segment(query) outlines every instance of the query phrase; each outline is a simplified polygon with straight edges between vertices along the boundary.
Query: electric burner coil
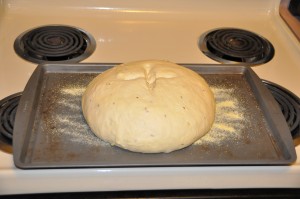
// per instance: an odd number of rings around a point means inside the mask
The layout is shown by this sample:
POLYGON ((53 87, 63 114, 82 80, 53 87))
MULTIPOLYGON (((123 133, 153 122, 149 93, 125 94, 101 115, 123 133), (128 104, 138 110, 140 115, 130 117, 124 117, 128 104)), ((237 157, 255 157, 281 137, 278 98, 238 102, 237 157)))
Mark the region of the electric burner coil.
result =
POLYGON ((211 58, 221 63, 228 63, 232 64, 235 63, 251 65, 255 65, 268 62, 273 58, 274 54, 274 48, 270 42, 266 39, 252 32, 243 29, 225 28, 221 29, 216 29, 208 32, 202 35, 199 40, 198 45, 199 49, 206 55, 211 58))
POLYGON ((290 129, 293 139, 300 137, 300 98, 299 98, 291 92, 288 90, 279 85, 269 81, 265 80, 262 81, 265 85, 270 91, 275 99, 278 103, 285 118, 290 129))
POLYGON ((17 109, 22 93, 21 92, 9 96, 5 98, 0 101, 0 139, 5 142, 9 144, 13 143, 12 142, 13 136, 13 130, 16 113, 17 109))
POLYGON ((81 29, 69 26, 55 25, 51 25, 49 26, 44 26, 32 29, 27 31, 22 34, 15 40, 14 47, 16 53, 21 57, 26 60, 30 61, 34 63, 54 63, 58 62, 75 63, 83 60, 89 56, 94 52, 95 48, 95 41, 93 37, 89 34, 81 29))

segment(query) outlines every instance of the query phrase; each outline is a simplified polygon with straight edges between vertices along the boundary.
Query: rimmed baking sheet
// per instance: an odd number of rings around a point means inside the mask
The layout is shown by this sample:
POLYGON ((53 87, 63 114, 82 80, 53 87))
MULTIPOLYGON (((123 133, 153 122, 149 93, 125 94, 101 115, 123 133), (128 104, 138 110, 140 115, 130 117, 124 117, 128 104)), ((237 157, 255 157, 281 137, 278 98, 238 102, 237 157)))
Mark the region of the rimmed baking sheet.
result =
POLYGON ((211 87, 215 95, 217 108, 215 122, 210 132, 192 145, 184 149, 165 154, 144 154, 127 151, 104 142, 93 134, 86 123, 81 111, 81 97, 88 83, 98 74, 111 67, 111 64, 47 64, 38 66, 29 81, 24 91, 18 108, 14 130, 13 145, 14 162, 17 167, 26 169, 33 168, 76 168, 99 167, 134 167, 157 166, 190 166, 219 165, 274 165, 291 164, 296 158, 295 149, 286 123, 276 102, 257 76, 250 68, 241 66, 203 65, 185 65, 203 76, 211 87))

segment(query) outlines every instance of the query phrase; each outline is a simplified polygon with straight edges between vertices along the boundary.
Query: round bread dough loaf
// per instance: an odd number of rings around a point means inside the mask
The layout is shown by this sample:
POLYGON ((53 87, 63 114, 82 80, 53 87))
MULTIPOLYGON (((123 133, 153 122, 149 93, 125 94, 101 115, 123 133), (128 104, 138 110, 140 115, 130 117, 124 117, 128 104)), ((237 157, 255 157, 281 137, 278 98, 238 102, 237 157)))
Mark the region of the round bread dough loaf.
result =
POLYGON ((116 66, 104 72, 91 81, 83 95, 82 100, 82 106, 83 114, 88 124, 94 133, 103 140, 109 143, 134 152, 150 153, 169 152, 189 146, 209 131, 213 123, 215 115, 215 102, 213 94, 208 85, 202 77, 193 71, 182 66, 166 61, 149 60, 133 62, 116 66))

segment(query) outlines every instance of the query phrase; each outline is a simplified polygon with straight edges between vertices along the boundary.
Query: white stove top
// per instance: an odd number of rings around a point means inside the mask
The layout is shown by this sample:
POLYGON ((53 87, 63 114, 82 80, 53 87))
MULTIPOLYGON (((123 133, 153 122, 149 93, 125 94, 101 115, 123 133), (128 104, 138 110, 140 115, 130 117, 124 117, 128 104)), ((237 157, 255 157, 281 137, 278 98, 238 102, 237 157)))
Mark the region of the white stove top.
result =
MULTIPOLYGON (((96 1, 92 0, 82 1, 51 1, 27 0, 23 1, 11 0, 0 1, 0 99, 12 94, 22 91, 30 76, 37 65, 24 60, 14 53, 13 45, 15 38, 25 31, 39 26, 58 24, 78 27, 92 34, 96 41, 96 50, 91 56, 82 62, 113 63, 120 63, 134 60, 153 59, 161 59, 179 63, 217 63, 203 54, 198 48, 197 43, 200 36, 204 33, 214 28, 228 27, 245 29, 256 33, 268 39, 273 45, 275 49, 274 59, 267 63, 252 68, 262 78, 276 83, 288 89, 300 97, 299 79, 300 75, 300 45, 298 41, 278 14, 280 0, 230 0, 198 1, 194 0, 182 1, 178 0, 146 1, 96 1)), ((0 194, 23 193, 123 190, 162 189, 227 188, 243 188, 300 187, 300 158, 292 166, 258 166, 194 167, 150 168, 123 168, 89 169, 21 170, 14 167, 12 155, 0 149, 0 194)), ((300 156, 300 146, 296 150, 300 156)))

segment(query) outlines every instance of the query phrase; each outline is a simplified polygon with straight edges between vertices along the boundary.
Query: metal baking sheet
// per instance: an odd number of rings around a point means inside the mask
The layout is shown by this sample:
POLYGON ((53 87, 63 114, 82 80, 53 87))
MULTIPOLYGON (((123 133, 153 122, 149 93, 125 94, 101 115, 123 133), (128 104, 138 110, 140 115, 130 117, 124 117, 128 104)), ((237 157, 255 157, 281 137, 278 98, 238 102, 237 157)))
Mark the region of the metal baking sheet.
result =
POLYGON ((39 168, 77 168, 100 167, 128 167, 171 166, 238 165, 277 165, 290 164, 296 160, 295 149, 286 123, 276 102, 259 78, 250 68, 242 66, 202 65, 184 65, 203 76, 211 87, 215 95, 217 110, 215 122, 210 132, 192 145, 183 149, 169 153, 151 154, 145 154, 127 151, 104 142, 93 134, 86 123, 81 111, 81 97, 88 83, 100 73, 114 65, 112 64, 47 64, 38 66, 29 81, 24 91, 18 108, 13 137, 13 153, 15 165, 20 168, 26 169, 39 168))

